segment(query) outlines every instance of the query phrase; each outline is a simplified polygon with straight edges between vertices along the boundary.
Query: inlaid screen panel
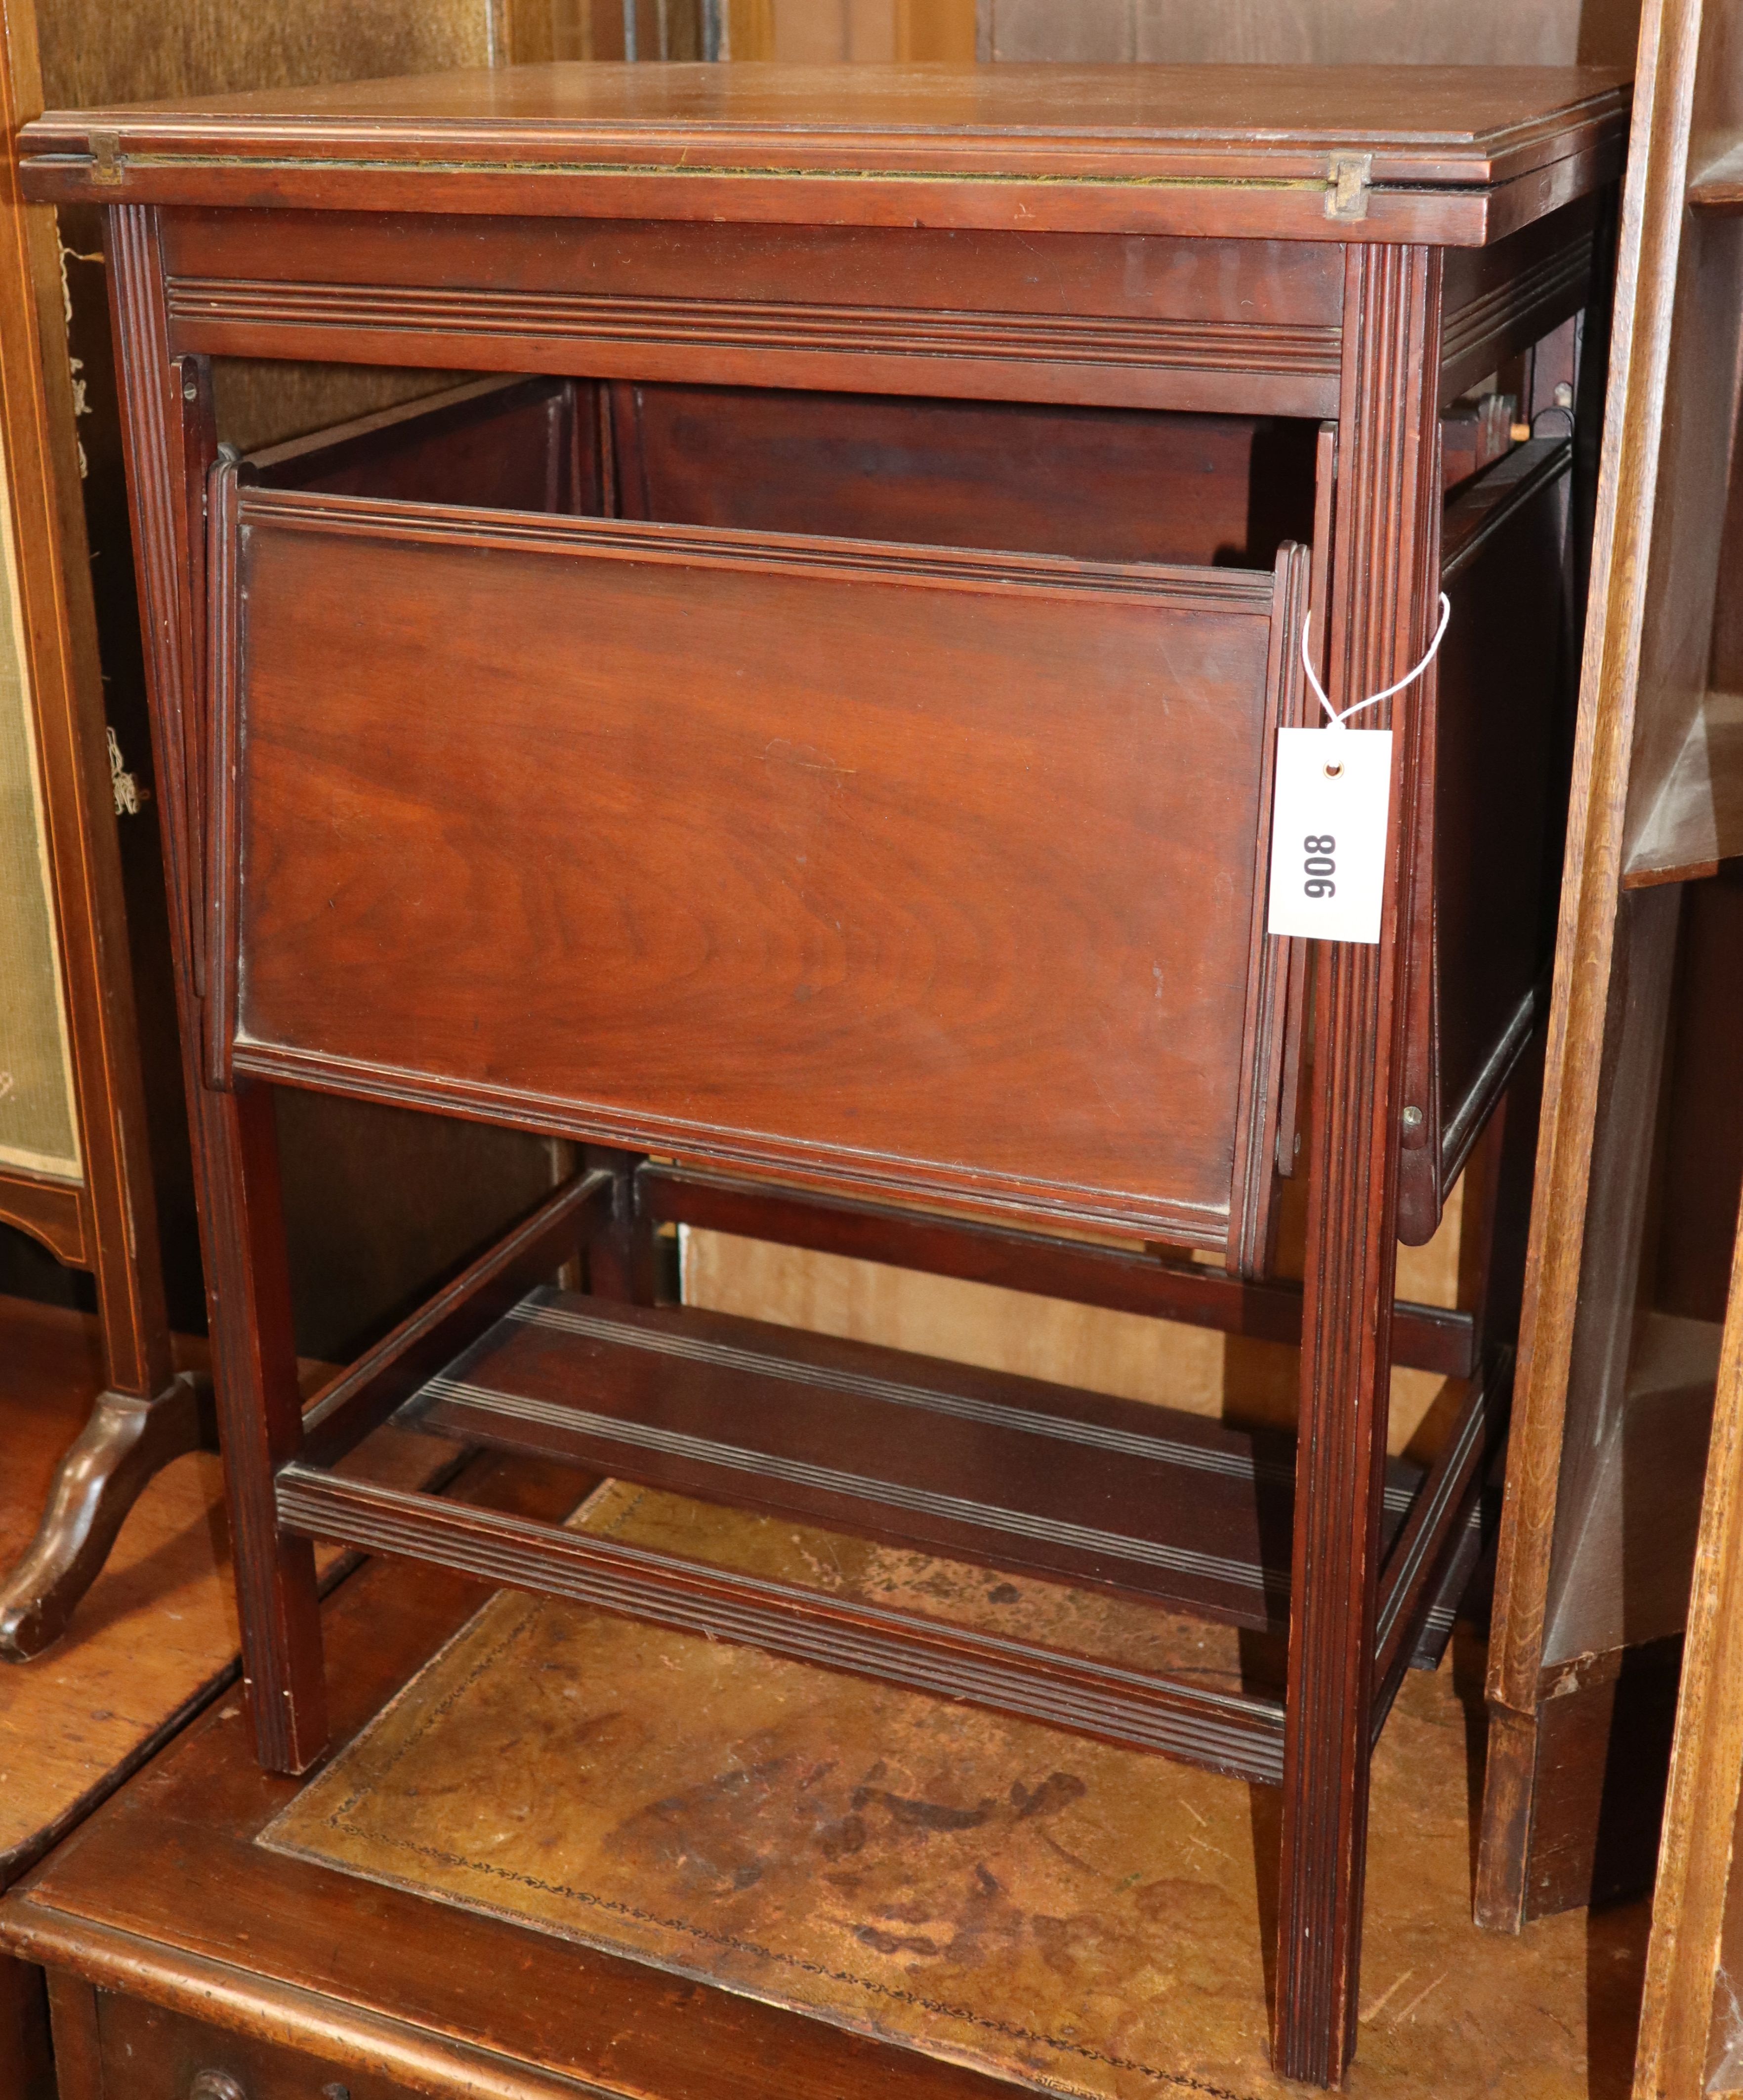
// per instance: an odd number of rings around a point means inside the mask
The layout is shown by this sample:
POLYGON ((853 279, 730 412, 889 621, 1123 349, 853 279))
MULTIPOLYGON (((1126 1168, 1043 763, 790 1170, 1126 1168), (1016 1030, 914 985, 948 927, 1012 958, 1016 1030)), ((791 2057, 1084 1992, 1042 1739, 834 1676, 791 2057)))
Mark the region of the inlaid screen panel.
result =
POLYGON ((0 1168, 77 1179, 81 1171, 69 1043, 55 928, 47 847, 6 461, 0 458, 0 1168))

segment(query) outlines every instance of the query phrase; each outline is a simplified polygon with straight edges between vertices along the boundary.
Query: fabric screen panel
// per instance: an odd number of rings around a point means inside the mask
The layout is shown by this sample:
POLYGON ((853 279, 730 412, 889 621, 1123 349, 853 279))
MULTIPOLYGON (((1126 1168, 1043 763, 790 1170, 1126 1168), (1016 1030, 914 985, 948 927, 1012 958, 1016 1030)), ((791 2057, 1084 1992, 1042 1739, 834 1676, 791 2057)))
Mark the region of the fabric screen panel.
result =
POLYGON ((77 1180, 82 1173, 71 1055, 52 900, 46 827, 39 774, 7 462, 0 454, 0 561, 5 570, 0 593, 0 1168, 77 1180))

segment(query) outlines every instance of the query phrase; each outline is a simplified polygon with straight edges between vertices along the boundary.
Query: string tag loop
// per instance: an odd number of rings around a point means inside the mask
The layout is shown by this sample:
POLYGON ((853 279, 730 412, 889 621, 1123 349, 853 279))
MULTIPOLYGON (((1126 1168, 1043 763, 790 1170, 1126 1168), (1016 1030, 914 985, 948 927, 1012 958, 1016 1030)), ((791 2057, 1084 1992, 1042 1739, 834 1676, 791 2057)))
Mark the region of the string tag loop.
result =
POLYGON ((1342 729, 1349 717, 1401 692, 1425 673, 1436 657, 1450 623, 1451 610, 1449 597, 1443 592, 1440 598, 1441 618, 1427 652, 1412 670, 1391 686, 1359 701, 1339 712, 1334 708, 1317 675, 1309 653, 1310 612, 1304 615, 1301 634, 1302 666, 1312 690, 1317 697, 1332 727, 1342 729))

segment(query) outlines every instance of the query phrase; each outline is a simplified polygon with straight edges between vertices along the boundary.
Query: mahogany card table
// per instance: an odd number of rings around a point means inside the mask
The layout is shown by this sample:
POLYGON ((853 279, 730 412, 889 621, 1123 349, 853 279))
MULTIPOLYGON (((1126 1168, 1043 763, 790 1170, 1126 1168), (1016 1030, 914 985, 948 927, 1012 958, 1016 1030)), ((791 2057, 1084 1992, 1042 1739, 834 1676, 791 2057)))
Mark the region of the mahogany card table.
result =
POLYGON ((1613 75, 1535 69, 616 67, 537 67, 42 117, 23 134, 27 194, 105 207, 250 1705, 262 1762, 301 1772, 329 1742, 312 1541, 399 1555, 1098 1733, 1282 1789, 1276 2047, 1288 2074, 1335 2084, 1353 2045, 1370 1750, 1407 1662, 1436 1655, 1506 1394, 1564 779, 1567 676, 1587 492, 1566 416, 1448 490, 1439 432, 1452 404, 1583 313, 1583 378, 1602 374, 1606 261, 1627 97, 1613 75), (1217 1686, 840 1598, 346 1476, 338 1462, 390 1416, 474 1445, 545 1456, 1000 1568, 1112 1588, 1287 1646, 1282 1681, 1217 1686), (656 1303, 655 1234, 700 1224, 1301 1344, 1300 1431, 1293 1450, 1195 1417, 656 1303), (528 1128, 583 1147, 575 1177, 302 1412, 294 1374, 271 1101, 293 1086, 528 1128), (1424 656, 1445 590, 1451 624, 1434 668, 1358 719, 1393 733, 1379 940, 1315 942, 1266 933, 1277 731, 1317 720, 1303 648, 1339 709, 1394 685, 1424 656), (424 397, 267 451, 238 452, 214 411, 214 368, 233 358, 421 370, 424 397), (1467 1241, 1487 1277, 1456 1312, 1393 1304, 1397 1241, 1427 1237, 1467 1163, 1467 1241), (1426 1470, 1387 1461, 1389 1374, 1401 1361, 1459 1380, 1447 1437, 1426 1470), (1279 1193, 1306 1180, 1305 1282, 1277 1273, 1279 1193))

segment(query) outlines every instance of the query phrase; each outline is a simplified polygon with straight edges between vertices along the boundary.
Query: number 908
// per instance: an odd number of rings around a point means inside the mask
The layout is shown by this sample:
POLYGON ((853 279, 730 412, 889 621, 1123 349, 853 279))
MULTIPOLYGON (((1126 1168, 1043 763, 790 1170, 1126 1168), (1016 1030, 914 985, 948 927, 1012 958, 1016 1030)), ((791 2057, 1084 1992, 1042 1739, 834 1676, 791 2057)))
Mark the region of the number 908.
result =
POLYGON ((1304 839, 1304 893, 1309 899, 1319 900, 1335 895, 1335 837, 1331 835, 1310 835, 1304 839))

